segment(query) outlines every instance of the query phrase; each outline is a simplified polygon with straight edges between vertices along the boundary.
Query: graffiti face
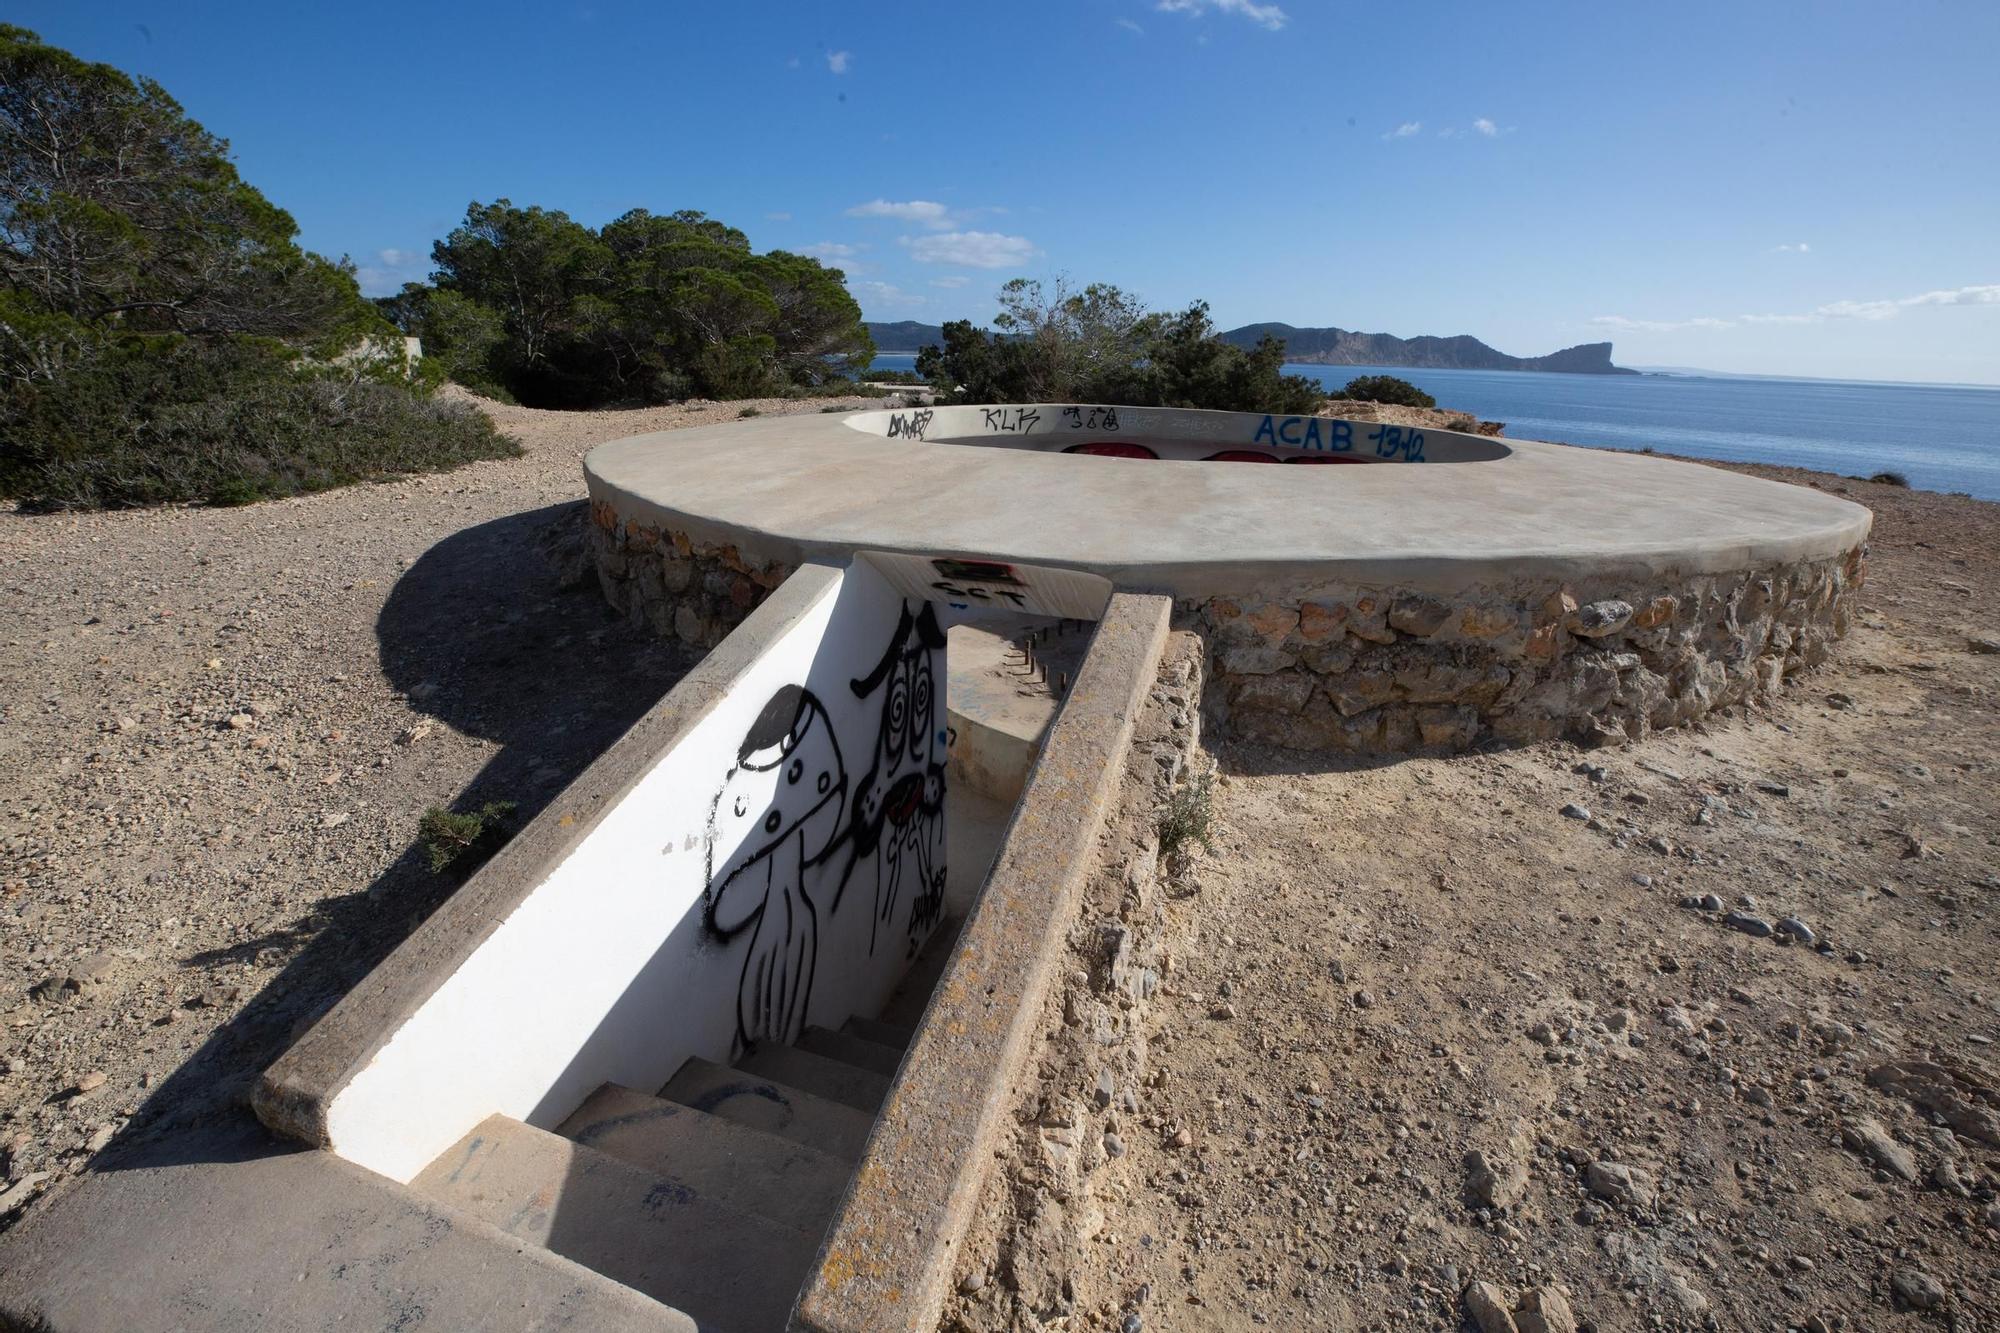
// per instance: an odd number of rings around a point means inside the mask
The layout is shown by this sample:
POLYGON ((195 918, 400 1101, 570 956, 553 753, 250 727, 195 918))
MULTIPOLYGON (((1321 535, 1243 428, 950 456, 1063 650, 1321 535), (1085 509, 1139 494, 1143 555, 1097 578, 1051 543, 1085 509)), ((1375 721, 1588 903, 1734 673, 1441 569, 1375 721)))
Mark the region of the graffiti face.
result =
POLYGON ((742 1045, 794 1041, 804 1024, 817 948, 817 910, 805 882, 806 869, 824 860, 837 844, 847 779, 831 722, 819 700, 800 686, 785 686, 775 693, 753 724, 713 805, 710 822, 707 925, 725 941, 748 929, 753 932, 739 988, 737 1039, 742 1045), (733 846, 719 866, 714 859, 733 846))
POLYGON ((912 954, 939 916, 945 879, 943 811, 947 735, 933 661, 946 639, 928 602, 916 615, 905 610, 883 658, 869 675, 851 682, 851 690, 863 699, 881 690, 883 698, 872 766, 855 789, 851 829, 857 858, 874 855, 876 872, 875 920, 877 927, 893 920, 907 878, 914 890, 908 926, 909 947, 912 954))
POLYGON ((713 937, 728 943, 748 934, 738 993, 735 1042, 738 1049, 794 1042, 808 1021, 822 910, 837 914, 851 879, 874 875, 869 954, 874 955, 879 932, 907 901, 907 947, 912 957, 941 914, 945 874, 943 809, 947 734, 941 693, 944 634, 927 602, 918 613, 899 603, 897 624, 878 664, 865 676, 850 681, 849 738, 865 745, 872 729, 872 759, 865 777, 851 786, 832 718, 820 699, 801 685, 776 690, 748 731, 710 809, 705 924, 713 937), (837 878, 829 904, 819 877, 837 878))

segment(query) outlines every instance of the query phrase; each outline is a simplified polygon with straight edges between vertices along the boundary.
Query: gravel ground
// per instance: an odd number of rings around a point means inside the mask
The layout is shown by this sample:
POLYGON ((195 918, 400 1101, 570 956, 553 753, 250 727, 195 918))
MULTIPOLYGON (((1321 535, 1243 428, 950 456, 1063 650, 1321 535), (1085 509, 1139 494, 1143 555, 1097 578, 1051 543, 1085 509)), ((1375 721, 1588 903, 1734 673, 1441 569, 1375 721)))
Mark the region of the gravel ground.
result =
POLYGON ((1218 748, 1214 840, 1165 907, 1171 966, 1129 1045, 1099 1048, 1083 1068, 1048 1057, 965 1263, 949 1329, 1570 1329, 2000 1327, 2000 926, 1999 505, 1761 467, 1747 471, 1854 494, 1879 514, 1861 624, 1835 658, 1775 705, 1609 751, 1555 745, 1334 767, 1251 746, 1218 748))
MULTIPOLYGON (((581 455, 593 444, 627 434, 735 419, 746 403, 562 414, 486 405, 527 455, 417 478, 232 509, 169 509, 48 516, 0 514, 0 763, 8 777, 0 798, 0 1228, 128 1127, 120 1145, 228 1111, 252 1078, 460 881, 433 873, 414 838, 423 810, 512 800, 524 819, 545 803, 678 679, 687 664, 673 649, 614 620, 592 579, 566 575, 540 553, 538 538, 553 526, 580 533, 581 455)), ((765 413, 820 410, 822 402, 749 403, 765 413)))
MULTIPOLYGON (((1549 1298, 1531 1315, 1524 1294, 1554 1291, 1595 1327, 1876 1328, 1907 1317, 1963 1329, 2000 1326, 2000 1178, 1995 849, 2000 843, 1999 659, 1974 644, 2000 629, 2000 506, 1784 470, 1748 470, 1854 494, 1880 516, 1862 625, 1835 661, 1776 706, 1607 753, 1559 745, 1332 769, 1254 748, 1220 750, 1216 840, 1169 909, 1176 961, 1147 1015, 1151 1067, 1129 1106, 1090 1112, 1125 1150, 1095 1170, 1095 1237, 1067 1259, 1057 1308, 1028 1308, 1005 1261, 951 1315, 966 1328, 1343 1328, 1564 1327, 1549 1298), (1761 934, 1790 915, 1815 937, 1761 934)), ((457 884, 428 870, 413 839, 423 809, 511 799, 529 816, 681 675, 683 659, 608 615, 592 582, 542 556, 544 534, 578 521, 583 450, 626 433, 734 418, 734 404, 580 415, 491 407, 528 455, 434 476, 243 508, 0 518, 0 762, 0 1227, 104 1148, 228 1114, 249 1080, 457 884)), ((1044 1101, 1089 1103, 1089 1089, 1045 1089, 1044 1101)))

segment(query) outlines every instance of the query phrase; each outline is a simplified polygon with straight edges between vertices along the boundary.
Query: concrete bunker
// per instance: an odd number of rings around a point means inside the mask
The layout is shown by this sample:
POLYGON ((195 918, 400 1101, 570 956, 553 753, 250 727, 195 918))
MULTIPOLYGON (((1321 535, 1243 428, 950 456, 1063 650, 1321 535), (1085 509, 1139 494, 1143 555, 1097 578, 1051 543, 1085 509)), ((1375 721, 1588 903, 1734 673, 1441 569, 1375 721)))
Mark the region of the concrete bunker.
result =
POLYGON ((258 1280, 292 1300, 326 1230, 392 1205, 423 1238, 381 1266, 385 1283, 431 1282, 436 1237, 453 1235, 473 1266, 512 1265, 636 1329, 931 1328, 1010 1079, 1021 1067, 1109 805, 1129 766, 1173 774, 1204 720, 1276 746, 1389 752, 1551 735, 1628 739, 1779 688, 1844 632, 1863 571, 1868 511, 1831 496, 1669 460, 1329 420, 1053 403, 770 419, 617 441, 586 459, 594 553, 605 594, 629 615, 708 653, 680 684, 263 1076, 255 1104, 267 1126, 329 1151, 306 1174, 326 1191, 287 1202, 301 1222, 258 1280), (1004 711, 946 683, 988 672, 1004 697, 1032 655, 1043 696, 1021 735, 973 734, 1004 711), (1314 455, 1360 459, 1337 473, 1208 464, 1314 455), (1164 700, 1179 731, 1135 745, 1135 718, 1164 700), (1164 678, 1169 624, 1200 634, 1164 678))
POLYGON ((587 459, 599 575, 614 605, 695 646, 711 643, 797 562, 859 550, 934 553, 1091 573, 1119 588, 1164 593, 1209 646, 1208 718, 1224 732, 1295 750, 1390 753, 1567 735, 1580 740, 1631 740, 1767 694, 1821 659, 1846 627, 1865 567, 1866 509, 1818 492, 1670 459, 1337 419, 1080 404, 1026 404, 896 409, 829 418, 788 418, 636 438, 602 446, 587 459), (1250 461, 1364 461, 1334 473, 1206 465, 1250 461))

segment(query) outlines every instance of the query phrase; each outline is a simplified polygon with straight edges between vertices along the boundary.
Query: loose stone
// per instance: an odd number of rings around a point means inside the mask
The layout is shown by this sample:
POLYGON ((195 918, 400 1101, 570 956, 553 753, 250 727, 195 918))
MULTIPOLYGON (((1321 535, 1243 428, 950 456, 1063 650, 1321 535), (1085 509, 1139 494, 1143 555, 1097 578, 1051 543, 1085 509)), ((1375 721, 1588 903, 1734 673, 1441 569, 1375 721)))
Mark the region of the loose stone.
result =
POLYGON ((1774 935, 1774 929, 1770 922, 1758 916, 1742 911, 1731 911, 1724 918, 1724 924, 1733 929, 1758 938, 1766 938, 1774 935))
POLYGON ((1944 1304, 1946 1294, 1941 1284, 1932 1276, 1919 1270, 1903 1269, 1892 1274, 1891 1283, 1894 1294, 1906 1305, 1917 1310, 1933 1310, 1944 1304))
POLYGON ((1776 928, 1778 932, 1792 937, 1802 944, 1813 945, 1818 938, 1815 932, 1802 920, 1795 916, 1787 916, 1778 922, 1776 928))

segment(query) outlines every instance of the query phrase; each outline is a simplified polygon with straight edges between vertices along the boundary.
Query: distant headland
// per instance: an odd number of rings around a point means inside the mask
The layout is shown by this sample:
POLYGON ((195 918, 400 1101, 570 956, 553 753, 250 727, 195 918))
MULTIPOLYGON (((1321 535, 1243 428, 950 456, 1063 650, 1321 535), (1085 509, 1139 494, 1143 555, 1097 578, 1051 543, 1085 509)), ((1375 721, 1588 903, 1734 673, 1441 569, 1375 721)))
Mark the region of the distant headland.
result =
MULTIPOLYGON (((1406 339, 1383 333, 1361 333, 1331 327, 1303 328, 1281 323, 1254 323, 1218 335, 1226 342, 1249 349, 1267 334, 1285 340, 1287 362, 1302 364, 1528 371, 1626 375, 1640 372, 1612 364, 1610 342, 1580 344, 1538 357, 1516 357, 1501 352, 1468 335, 1444 337, 1422 336, 1406 339)), ((942 343, 942 327, 914 321, 868 322, 865 326, 880 352, 915 352, 925 346, 942 343)))

